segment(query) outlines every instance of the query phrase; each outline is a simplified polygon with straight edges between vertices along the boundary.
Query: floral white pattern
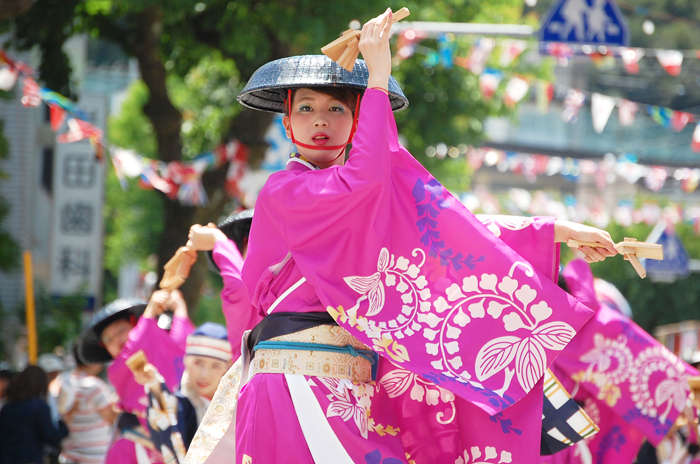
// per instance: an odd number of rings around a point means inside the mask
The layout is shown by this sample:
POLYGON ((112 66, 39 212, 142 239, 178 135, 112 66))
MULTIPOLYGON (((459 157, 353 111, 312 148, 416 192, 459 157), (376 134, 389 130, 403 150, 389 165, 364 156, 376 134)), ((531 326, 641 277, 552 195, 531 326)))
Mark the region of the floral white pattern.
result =
MULTIPOLYGON (((568 323, 550 319, 553 311, 531 286, 516 279, 515 272, 524 272, 526 277, 534 277, 534 270, 528 263, 515 262, 506 276, 486 273, 465 277, 460 285, 454 282, 447 288, 444 295, 433 295, 427 287, 427 279, 421 273, 426 257, 421 249, 413 249, 412 256, 421 260, 413 263, 403 256, 396 257, 383 247, 379 253, 377 272, 369 276, 351 276, 345 278, 346 283, 360 295, 355 305, 347 311, 329 309, 336 319, 349 320, 352 326, 358 325, 361 330, 374 341, 374 349, 388 354, 395 361, 400 363, 408 359, 408 352, 395 341, 419 333, 426 339, 426 353, 437 358, 432 364, 433 368, 458 381, 482 388, 482 382, 503 371, 504 375, 503 386, 494 392, 502 396, 509 390, 514 375, 523 390, 529 391, 542 376, 547 366, 546 350, 560 351, 569 343, 576 333, 568 323), (466 325, 488 316, 502 322, 505 330, 513 334, 496 338, 483 345, 478 352, 474 366, 466 366, 460 354, 460 336, 466 325), (400 314, 393 320, 376 323, 371 317, 380 313, 385 305, 387 288, 393 288, 399 293, 403 305, 400 314), (364 299, 370 301, 365 316, 359 316, 357 312, 364 299)), ((523 229, 528 221, 518 223, 523 229)))
POLYGON ((455 397, 453 393, 435 384, 424 379, 410 371, 403 369, 394 369, 386 374, 380 379, 380 383, 384 388, 390 398, 396 398, 404 394, 410 389, 410 398, 414 401, 421 403, 425 402, 428 406, 436 406, 441 402, 447 404, 451 409, 451 414, 449 418, 445 418, 445 412, 441 411, 436 414, 436 418, 437 422, 444 425, 452 422, 455 417, 456 411, 454 403, 455 397))
POLYGON ((576 380, 593 383, 599 389, 598 398, 607 402, 609 406, 614 406, 621 395, 619 385, 626 381, 630 383, 630 389, 635 407, 642 415, 657 419, 664 424, 672 408, 680 412, 684 409, 689 391, 688 378, 683 363, 674 354, 662 347, 651 346, 643 350, 635 357, 628 346, 626 337, 622 334, 615 339, 608 339, 598 332, 594 336, 594 347, 582 355, 579 360, 590 365, 586 371, 574 375, 576 380), (666 378, 658 382, 652 394, 650 387, 651 376, 656 373, 663 374, 666 378))
POLYGON ((313 379, 323 384, 330 393, 326 395, 330 402, 326 412, 326 417, 340 417, 345 422, 353 420, 359 430, 362 437, 366 439, 368 435, 369 425, 369 411, 371 407, 371 398, 374 394, 376 385, 370 384, 365 384, 358 386, 347 380, 324 377, 318 377, 313 379))
POLYGON ((512 453, 504 450, 500 452, 500 459, 496 460, 499 456, 495 447, 485 446, 483 452, 477 445, 470 448, 471 455, 467 450, 464 450, 463 455, 459 457, 455 460, 455 464, 487 464, 491 463, 498 464, 508 464, 512 463, 512 453))

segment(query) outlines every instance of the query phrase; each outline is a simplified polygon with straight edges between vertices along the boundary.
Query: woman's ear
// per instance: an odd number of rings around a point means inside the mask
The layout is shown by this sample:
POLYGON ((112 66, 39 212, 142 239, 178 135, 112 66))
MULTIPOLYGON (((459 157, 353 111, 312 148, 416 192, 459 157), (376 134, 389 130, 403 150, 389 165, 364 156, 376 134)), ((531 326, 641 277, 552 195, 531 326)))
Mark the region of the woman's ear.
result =
POLYGON ((288 117, 290 116, 284 115, 282 121, 285 129, 286 135, 287 137, 291 139, 290 122, 290 118, 288 117))

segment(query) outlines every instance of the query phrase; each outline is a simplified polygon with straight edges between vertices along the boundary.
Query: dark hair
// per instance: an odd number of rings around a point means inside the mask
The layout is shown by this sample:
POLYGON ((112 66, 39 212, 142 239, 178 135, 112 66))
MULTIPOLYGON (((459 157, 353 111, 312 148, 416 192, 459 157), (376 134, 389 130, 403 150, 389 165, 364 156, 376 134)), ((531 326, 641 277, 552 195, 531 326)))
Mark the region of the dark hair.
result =
MULTIPOLYGON (((309 89, 332 97, 339 101, 352 111, 353 115, 354 115, 358 97, 361 94, 357 91, 349 88, 341 87, 318 86, 320 87, 308 87, 309 89)), ((288 102, 284 107, 284 114, 288 116, 289 106, 288 102)), ((292 102, 295 94, 298 89, 292 89, 292 102)))
POLYGON ((79 340, 75 340, 71 351, 76 364, 76 367, 86 366, 87 364, 81 358, 79 354, 78 343, 79 340))
POLYGON ((7 396, 9 402, 23 401, 35 397, 45 398, 48 390, 48 379, 44 370, 37 366, 30 365, 23 370, 13 381, 8 391, 7 396))

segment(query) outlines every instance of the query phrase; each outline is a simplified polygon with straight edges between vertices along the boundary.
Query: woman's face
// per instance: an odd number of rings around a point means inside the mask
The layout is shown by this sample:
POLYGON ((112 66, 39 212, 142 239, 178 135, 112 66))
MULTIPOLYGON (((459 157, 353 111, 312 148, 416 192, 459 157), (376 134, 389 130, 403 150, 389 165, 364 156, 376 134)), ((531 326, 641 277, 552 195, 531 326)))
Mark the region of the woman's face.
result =
POLYGON ((230 367, 231 363, 227 363, 222 360, 206 356, 188 355, 185 358, 185 366, 188 377, 189 386, 196 391, 198 395, 208 398, 213 398, 219 383, 221 379, 230 367))
POLYGON ((305 158, 321 168, 343 164, 345 150, 336 149, 324 150, 324 146, 336 146, 345 144, 348 140, 353 124, 353 115, 352 110, 332 96, 309 89, 304 88, 296 91, 293 98, 290 115, 283 118, 283 122, 288 137, 291 137, 290 126, 290 116, 295 139, 302 143, 315 146, 320 149, 308 149, 298 146, 298 150, 305 158))
POLYGON ((131 329, 133 328, 131 322, 125 319, 118 319, 118 320, 110 324, 102 331, 101 338, 102 344, 112 357, 112 358, 116 359, 121 353, 128 340, 128 336, 131 329))

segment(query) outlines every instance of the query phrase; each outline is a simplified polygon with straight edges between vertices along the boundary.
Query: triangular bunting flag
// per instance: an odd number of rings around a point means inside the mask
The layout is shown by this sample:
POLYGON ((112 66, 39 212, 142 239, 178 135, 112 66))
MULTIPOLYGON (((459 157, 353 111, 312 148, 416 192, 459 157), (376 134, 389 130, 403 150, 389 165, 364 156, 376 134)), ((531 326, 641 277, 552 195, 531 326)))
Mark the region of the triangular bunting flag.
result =
POLYGON ((19 75, 19 69, 9 66, 3 66, 0 70, 0 90, 9 91, 13 89, 16 83, 17 79, 19 75))
POLYGON ((481 74, 490 55, 495 46, 495 40, 490 38, 479 38, 472 47, 469 54, 466 67, 474 74, 481 74))
POLYGON ((643 57, 645 53, 644 49, 638 48, 622 48, 620 52, 626 71, 631 74, 637 74, 639 71, 639 60, 643 57))
POLYGON ((52 130, 55 132, 59 130, 65 120, 66 114, 65 110, 58 106, 53 104, 49 104, 50 114, 50 122, 52 130))
POLYGON ((102 131, 95 126, 85 121, 74 118, 70 118, 67 123, 69 129, 67 133, 59 135, 56 139, 58 143, 71 143, 80 141, 86 139, 94 139, 99 142, 102 138, 102 131))
POLYGON ((634 102, 626 100, 622 100, 619 105, 619 119, 622 126, 630 126, 634 123, 635 119, 635 114, 638 109, 638 105, 634 102))
POLYGON ((23 96, 21 100, 22 104, 26 107, 36 107, 40 105, 41 101, 40 92, 40 88, 34 79, 30 77, 25 76, 23 80, 23 96))
POLYGON ((676 132, 681 132, 692 119, 693 116, 691 114, 679 111, 675 111, 672 117, 671 124, 672 130, 676 132))
POLYGON ((592 114, 592 118, 594 130, 598 133, 602 133, 615 107, 615 100, 614 98, 596 93, 593 93, 591 100, 592 114))
POLYGON ((498 88, 503 78, 503 73, 500 71, 492 69, 485 69, 479 77, 479 83, 480 89, 485 100, 490 100, 493 96, 498 88))
POLYGON ((652 118, 656 122, 666 128, 670 127, 671 121, 674 116, 674 111, 667 108, 649 105, 647 108, 648 113, 652 118))
POLYGON ((499 63, 503 67, 508 67, 521 53, 527 49, 527 42, 522 40, 517 40, 507 39, 502 42, 499 63))
POLYGON ((411 57, 415 52, 416 47, 419 42, 426 37, 423 32, 410 29, 403 32, 398 37, 396 45, 397 55, 400 59, 406 59, 411 57))
POLYGON ((551 42, 547 44, 547 51, 550 55, 555 57, 560 65, 565 67, 568 66, 569 61, 574 55, 574 51, 568 44, 551 42))
POLYGON ((612 53, 608 53, 592 52, 587 54, 593 63, 595 67, 599 70, 606 70, 614 68, 616 63, 614 55, 612 53))
POLYGON ((569 89, 564 102, 564 109, 562 115, 562 119, 566 122, 570 123, 575 121, 577 117, 579 110, 585 101, 586 97, 584 93, 578 90, 574 89, 569 89))
POLYGON ((683 59, 684 57, 682 52, 675 50, 657 50, 656 52, 657 58, 662 67, 667 71, 669 75, 674 76, 678 76, 681 71, 683 59))
POLYGON ((508 83, 506 87, 505 92, 504 102, 508 107, 513 107, 524 98, 527 93, 529 89, 530 85, 527 81, 519 77, 515 76, 508 83))
POLYGON ((696 127, 694 131, 692 139, 691 148, 693 152, 700 152, 700 122, 696 127))

